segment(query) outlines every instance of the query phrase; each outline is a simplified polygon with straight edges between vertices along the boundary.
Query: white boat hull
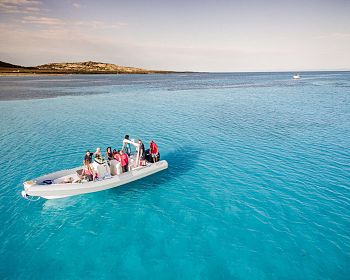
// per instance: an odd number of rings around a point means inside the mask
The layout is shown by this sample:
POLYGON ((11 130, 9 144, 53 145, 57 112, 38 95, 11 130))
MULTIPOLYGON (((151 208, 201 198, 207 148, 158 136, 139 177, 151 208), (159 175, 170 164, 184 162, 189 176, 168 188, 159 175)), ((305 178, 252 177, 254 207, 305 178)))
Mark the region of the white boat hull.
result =
POLYGON ((73 169, 60 171, 39 177, 31 181, 24 182, 24 191, 26 196, 37 196, 49 199, 54 199, 89 193, 101 191, 120 186, 148 176, 168 168, 168 163, 164 159, 158 162, 136 168, 128 172, 113 176, 111 178, 98 181, 93 181, 81 183, 54 183, 59 179, 71 176, 76 176, 76 171, 83 167, 78 167, 73 169), (53 180, 53 184, 42 184, 46 180, 53 180))

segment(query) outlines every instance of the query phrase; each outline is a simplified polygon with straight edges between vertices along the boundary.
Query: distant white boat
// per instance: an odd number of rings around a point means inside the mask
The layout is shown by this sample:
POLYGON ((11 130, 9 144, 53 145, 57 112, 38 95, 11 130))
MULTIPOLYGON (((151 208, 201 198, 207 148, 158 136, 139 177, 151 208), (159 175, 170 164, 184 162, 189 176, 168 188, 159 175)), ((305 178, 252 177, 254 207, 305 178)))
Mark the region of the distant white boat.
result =
POLYGON ((293 75, 293 79, 301 79, 300 75, 299 74, 298 72, 297 74, 295 74, 293 75))

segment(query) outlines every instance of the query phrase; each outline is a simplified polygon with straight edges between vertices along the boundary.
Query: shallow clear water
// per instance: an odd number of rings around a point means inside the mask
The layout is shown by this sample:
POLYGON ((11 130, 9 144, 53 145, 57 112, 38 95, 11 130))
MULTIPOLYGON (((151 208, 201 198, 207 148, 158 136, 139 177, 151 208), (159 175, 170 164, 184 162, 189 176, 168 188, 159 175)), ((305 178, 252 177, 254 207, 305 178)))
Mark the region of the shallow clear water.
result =
POLYGON ((78 278, 111 279, 129 278, 194 279, 350 279, 350 72, 302 73, 302 80, 291 81, 292 73, 272 73, 160 75, 29 77, 0 77, 0 142, 1 146, 0 223, 0 279, 71 279, 78 278), (105 148, 110 145, 118 148, 125 133, 145 141, 154 138, 160 147, 162 158, 169 161, 169 169, 140 181, 106 191, 58 200, 29 202, 21 197, 22 182, 46 173, 79 165, 86 149, 105 148))

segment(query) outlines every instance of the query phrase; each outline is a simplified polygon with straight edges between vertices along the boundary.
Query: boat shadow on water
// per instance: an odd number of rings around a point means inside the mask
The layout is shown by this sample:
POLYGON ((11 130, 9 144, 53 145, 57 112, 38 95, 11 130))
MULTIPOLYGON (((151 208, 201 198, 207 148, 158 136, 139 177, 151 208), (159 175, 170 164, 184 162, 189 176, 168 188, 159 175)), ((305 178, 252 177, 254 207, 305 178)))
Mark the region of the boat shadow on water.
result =
POLYGON ((178 178, 182 175, 191 171, 196 165, 199 159, 200 151, 199 149, 193 149, 193 147, 188 146, 180 147, 173 151, 169 153, 162 155, 161 160, 167 160, 168 164, 168 169, 147 177, 141 179, 133 182, 126 185, 115 188, 108 190, 108 191, 118 195, 130 192, 136 192, 140 191, 140 187, 142 187, 142 190, 153 188, 155 188, 163 184, 174 180, 178 178))

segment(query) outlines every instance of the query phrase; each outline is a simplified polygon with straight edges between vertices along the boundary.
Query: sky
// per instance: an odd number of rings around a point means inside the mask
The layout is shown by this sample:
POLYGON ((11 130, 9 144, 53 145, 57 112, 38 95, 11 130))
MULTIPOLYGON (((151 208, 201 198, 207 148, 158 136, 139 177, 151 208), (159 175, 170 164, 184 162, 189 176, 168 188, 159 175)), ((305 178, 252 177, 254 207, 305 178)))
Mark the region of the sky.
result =
POLYGON ((48 1, 42 0, 0 0, 0 61, 26 66, 33 66, 54 62, 70 62, 93 61, 158 70, 227 72, 248 71, 292 71, 315 70, 350 70, 350 0, 213 0, 146 0, 142 1, 134 0, 113 1, 73 0, 48 1))

